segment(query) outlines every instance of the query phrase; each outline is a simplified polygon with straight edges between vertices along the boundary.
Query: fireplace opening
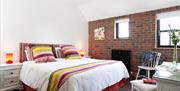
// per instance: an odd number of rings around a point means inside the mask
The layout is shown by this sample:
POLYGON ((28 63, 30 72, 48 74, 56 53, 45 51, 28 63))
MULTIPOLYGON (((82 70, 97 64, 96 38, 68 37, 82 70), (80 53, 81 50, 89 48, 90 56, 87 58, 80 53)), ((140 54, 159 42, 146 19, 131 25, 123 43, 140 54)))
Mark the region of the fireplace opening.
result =
POLYGON ((131 69, 130 70, 131 67, 130 61, 131 59, 131 51, 129 50, 121 50, 113 49, 111 55, 111 59, 114 60, 118 60, 123 62, 127 68, 127 69, 130 75, 131 69))

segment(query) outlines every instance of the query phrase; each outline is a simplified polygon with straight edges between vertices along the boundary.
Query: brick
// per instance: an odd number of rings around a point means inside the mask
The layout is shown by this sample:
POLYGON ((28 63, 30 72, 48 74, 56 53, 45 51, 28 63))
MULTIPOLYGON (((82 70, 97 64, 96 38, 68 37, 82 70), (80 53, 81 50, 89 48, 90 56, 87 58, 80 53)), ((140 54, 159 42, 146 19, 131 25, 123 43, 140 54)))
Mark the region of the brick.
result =
MULTIPOLYGON (((145 12, 128 15, 122 16, 112 17, 110 18, 93 21, 91 21, 88 23, 89 29, 89 55, 95 58, 102 59, 111 59, 111 50, 114 49, 127 50, 131 50, 131 69, 135 74, 137 71, 137 67, 141 57, 142 56, 144 51, 148 51, 148 50, 160 52, 162 53, 161 60, 170 61, 172 60, 173 49, 161 49, 155 48, 155 15, 158 13, 167 12, 169 11, 180 10, 180 6, 175 6, 173 7, 172 7, 156 10, 145 12), (130 21, 130 38, 128 39, 121 39, 115 40, 114 37, 114 22, 116 19, 123 18, 127 18, 125 17, 129 17, 130 21), (106 30, 105 35, 106 39, 101 41, 94 40, 94 29, 95 29, 100 26, 105 26, 106 28, 106 30)), ((180 51, 178 48, 178 55, 180 55, 180 51)), ((178 60, 180 60, 180 56, 178 56, 178 60)))

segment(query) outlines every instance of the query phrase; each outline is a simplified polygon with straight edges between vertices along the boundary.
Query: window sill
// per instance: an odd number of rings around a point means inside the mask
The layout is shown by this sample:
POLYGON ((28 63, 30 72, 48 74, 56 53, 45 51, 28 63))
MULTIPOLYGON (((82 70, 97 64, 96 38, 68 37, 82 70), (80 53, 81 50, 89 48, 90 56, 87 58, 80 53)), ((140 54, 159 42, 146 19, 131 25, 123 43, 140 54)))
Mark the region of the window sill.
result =
MULTIPOLYGON (((174 48, 162 47, 155 47, 155 49, 174 49, 174 48)), ((179 50, 180 48, 176 48, 179 50)))
POLYGON ((114 38, 114 40, 120 40, 123 39, 121 40, 126 39, 130 39, 130 37, 125 37, 123 38, 114 38))

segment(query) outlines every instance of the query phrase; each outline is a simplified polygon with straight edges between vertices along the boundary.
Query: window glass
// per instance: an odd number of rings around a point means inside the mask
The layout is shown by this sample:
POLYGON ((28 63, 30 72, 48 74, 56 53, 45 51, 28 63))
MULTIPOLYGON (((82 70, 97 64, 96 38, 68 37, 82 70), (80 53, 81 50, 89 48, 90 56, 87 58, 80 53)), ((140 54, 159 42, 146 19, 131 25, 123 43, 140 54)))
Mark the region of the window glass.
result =
POLYGON ((129 19, 121 19, 116 21, 115 22, 115 37, 116 35, 115 39, 118 38, 128 38, 129 36, 129 19))
POLYGON ((169 45, 169 39, 170 41, 169 37, 169 33, 167 32, 163 32, 161 33, 160 34, 160 45, 169 45))
POLYGON ((168 18, 160 19, 160 30, 163 30, 161 31, 165 30, 169 30, 169 26, 167 25, 170 25, 172 29, 180 29, 180 17, 170 17, 172 18, 168 18))

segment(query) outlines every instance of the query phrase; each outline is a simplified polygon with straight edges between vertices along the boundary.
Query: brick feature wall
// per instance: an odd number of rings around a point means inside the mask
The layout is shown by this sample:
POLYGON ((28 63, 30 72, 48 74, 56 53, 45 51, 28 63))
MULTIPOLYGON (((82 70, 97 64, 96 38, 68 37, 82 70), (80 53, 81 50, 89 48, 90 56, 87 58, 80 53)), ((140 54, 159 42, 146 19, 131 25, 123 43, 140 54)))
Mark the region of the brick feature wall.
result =
MULTIPOLYGON (((180 6, 174 6, 176 7, 171 7, 163 9, 156 10, 145 12, 128 15, 115 17, 104 19, 93 21, 91 21, 87 24, 89 24, 89 55, 93 57, 93 58, 104 59, 111 59, 111 50, 114 49, 127 50, 131 50, 131 71, 132 71, 134 76, 136 75, 137 69, 138 64, 145 50, 146 51, 155 51, 160 52, 162 53, 161 60, 166 61, 171 61, 172 59, 173 49, 171 48, 167 49, 163 48, 155 48, 155 39, 156 27, 155 29, 156 23, 156 18, 155 20, 156 14, 164 12, 172 11, 176 10, 180 10, 180 6), (120 18, 129 18, 130 20, 130 37, 127 39, 114 39, 114 21, 120 18), (94 37, 94 29, 95 29, 101 26, 105 26, 105 40, 95 40, 94 37)), ((178 60, 180 60, 180 49, 178 49, 178 60)))

